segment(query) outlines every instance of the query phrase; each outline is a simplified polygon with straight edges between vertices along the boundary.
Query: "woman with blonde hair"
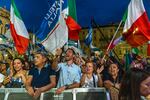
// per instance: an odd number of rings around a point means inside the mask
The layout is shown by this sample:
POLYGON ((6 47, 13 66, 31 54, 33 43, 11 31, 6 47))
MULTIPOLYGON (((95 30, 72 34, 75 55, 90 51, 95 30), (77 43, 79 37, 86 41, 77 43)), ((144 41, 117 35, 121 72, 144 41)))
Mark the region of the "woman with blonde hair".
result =
POLYGON ((96 67, 92 61, 87 61, 85 65, 86 65, 86 72, 83 74, 82 75, 80 83, 81 87, 88 88, 94 88, 99 86, 100 87, 104 86, 103 85, 103 83, 101 75, 100 75, 103 70, 103 66, 99 68, 96 69, 96 67))

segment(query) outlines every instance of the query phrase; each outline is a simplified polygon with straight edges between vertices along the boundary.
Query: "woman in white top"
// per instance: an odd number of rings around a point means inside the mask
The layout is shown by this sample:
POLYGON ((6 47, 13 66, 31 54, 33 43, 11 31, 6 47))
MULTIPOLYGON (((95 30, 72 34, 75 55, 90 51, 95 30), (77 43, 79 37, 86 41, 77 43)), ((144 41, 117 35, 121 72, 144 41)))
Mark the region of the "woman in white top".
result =
POLYGON ((103 69, 103 65, 101 68, 97 68, 96 70, 96 65, 95 67, 92 61, 88 61, 87 63, 86 61, 86 72, 83 74, 82 75, 80 83, 81 87, 88 88, 102 87, 103 83, 100 73, 101 73, 103 69), (97 74, 94 73, 97 71, 97 74))

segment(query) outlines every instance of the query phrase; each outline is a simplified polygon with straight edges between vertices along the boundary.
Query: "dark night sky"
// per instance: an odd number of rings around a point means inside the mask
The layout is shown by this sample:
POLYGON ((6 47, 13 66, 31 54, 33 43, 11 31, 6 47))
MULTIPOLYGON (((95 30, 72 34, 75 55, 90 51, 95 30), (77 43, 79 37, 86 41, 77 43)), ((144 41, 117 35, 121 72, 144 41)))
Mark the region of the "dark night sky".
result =
MULTIPOLYGON (((76 4, 78 23, 83 27, 87 27, 89 26, 91 17, 93 17, 98 24, 101 25, 107 25, 113 23, 119 23, 122 18, 123 14, 127 7, 130 0, 76 0, 76 4)), ((24 21, 27 28, 37 29, 39 27, 43 17, 47 11, 49 7, 48 3, 48 0, 15 0, 15 1, 17 8, 18 8, 23 20, 24 21)), ((10 0, 0 0, 0 6, 2 7, 6 6, 6 7, 9 11, 10 4, 10 0)), ((147 12, 150 18, 150 0, 143 0, 147 12)))

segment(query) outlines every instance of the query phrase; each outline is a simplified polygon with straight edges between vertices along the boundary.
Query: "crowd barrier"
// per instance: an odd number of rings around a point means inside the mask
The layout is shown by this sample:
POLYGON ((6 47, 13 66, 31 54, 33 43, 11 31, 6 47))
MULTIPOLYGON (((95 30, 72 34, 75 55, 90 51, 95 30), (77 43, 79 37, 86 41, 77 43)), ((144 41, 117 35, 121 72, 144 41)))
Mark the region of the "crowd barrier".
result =
MULTIPOLYGON (((66 90, 61 94, 60 95, 56 95, 55 92, 56 88, 54 88, 49 91, 41 94, 41 96, 36 100, 110 100, 110 98, 109 94, 106 90, 105 88, 77 88, 66 90)), ((4 89, 0 89, 0 100, 33 100, 35 99, 31 97, 24 88, 2 88, 4 89)))

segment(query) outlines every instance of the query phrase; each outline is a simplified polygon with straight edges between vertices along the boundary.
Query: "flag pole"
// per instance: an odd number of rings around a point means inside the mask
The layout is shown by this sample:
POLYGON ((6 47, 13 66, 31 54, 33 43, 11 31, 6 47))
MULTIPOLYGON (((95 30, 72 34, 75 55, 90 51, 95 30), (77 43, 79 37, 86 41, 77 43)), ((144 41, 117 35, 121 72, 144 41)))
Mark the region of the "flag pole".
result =
POLYGON ((109 50, 111 45, 113 42, 113 41, 115 38, 118 32, 121 25, 123 21, 121 19, 121 22, 120 22, 118 27, 116 31, 115 32, 115 33, 112 38, 111 41, 108 46, 106 50, 106 52, 102 59, 103 62, 104 58, 105 60, 106 54, 109 50))
MULTIPOLYGON (((101 31, 99 27, 94 20, 94 19, 93 17, 93 21, 92 21, 94 25, 97 25, 95 26, 99 28, 98 29, 102 36, 104 40, 108 43, 110 43, 105 37, 105 36, 102 31, 101 31)), ((116 56, 119 63, 121 64, 119 60, 119 58, 114 50, 112 50, 115 55, 116 56)))

